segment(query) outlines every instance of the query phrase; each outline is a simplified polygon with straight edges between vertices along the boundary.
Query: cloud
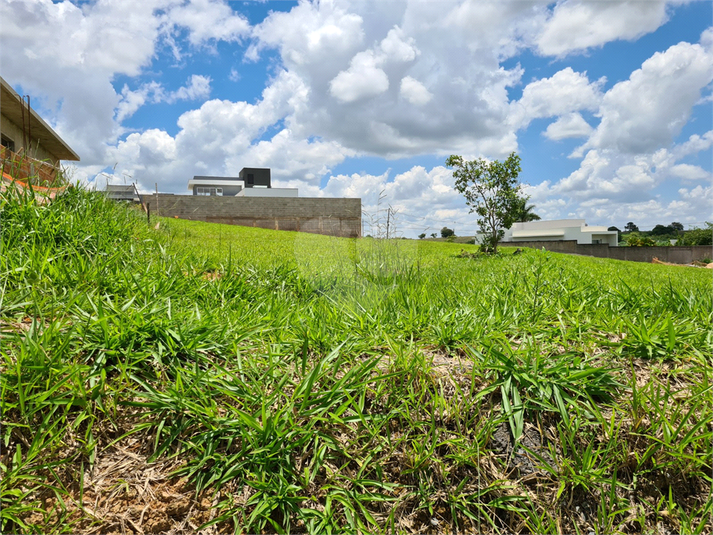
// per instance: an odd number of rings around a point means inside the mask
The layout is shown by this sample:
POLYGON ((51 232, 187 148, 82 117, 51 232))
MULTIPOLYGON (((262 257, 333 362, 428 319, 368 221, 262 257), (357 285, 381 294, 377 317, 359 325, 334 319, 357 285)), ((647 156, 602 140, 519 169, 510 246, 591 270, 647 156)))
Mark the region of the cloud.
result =
POLYGON ((342 71, 330 82, 330 94, 340 101, 347 103, 378 95, 386 91, 390 85, 387 75, 379 66, 383 61, 370 51, 357 53, 352 60, 348 70, 342 71))
POLYGON ((211 78, 200 75, 192 75, 188 80, 187 85, 181 87, 174 91, 167 92, 161 83, 155 82, 143 83, 138 90, 130 90, 125 83, 121 93, 121 100, 117 105, 115 118, 118 124, 135 113, 143 104, 164 102, 171 104, 178 101, 206 99, 209 95, 211 78))
POLYGON ((46 108, 53 112, 49 117, 50 124, 58 133, 82 158, 82 165, 101 165, 106 162, 109 148, 124 131, 120 123, 145 104, 162 98, 169 102, 206 97, 210 80, 204 77, 193 77, 186 87, 171 93, 151 82, 134 90, 125 88, 117 92, 111 83, 119 75, 131 77, 140 75, 154 60, 162 44, 172 45, 180 56, 181 50, 173 38, 187 31, 189 48, 218 39, 234 40, 249 30, 246 19, 232 11, 225 2, 210 0, 127 0, 74 4, 68 1, 54 3, 50 0, 25 0, 0 2, 0 17, 3 21, 3 45, 0 49, 0 60, 6 80, 41 98, 46 108))
POLYGON ((575 138, 586 137, 592 132, 592 128, 583 118, 579 113, 574 112, 558 118, 555 122, 551 123, 543 133, 544 136, 551 140, 560 140, 570 138, 575 138))
POLYGON ((250 34, 250 24, 244 16, 233 11, 228 4, 220 0, 191 0, 187 2, 174 2, 175 5, 168 10, 167 19, 172 31, 187 30, 189 43, 196 46, 205 44, 211 40, 232 41, 237 41, 250 34))
POLYGON ((497 21, 486 22, 475 17, 479 9, 463 11, 460 4, 429 5, 418 2, 388 2, 373 8, 361 3, 332 2, 310 3, 304 2, 285 13, 272 13, 253 30, 255 41, 246 56, 253 61, 267 48, 276 48, 286 69, 301 78, 308 88, 309 98, 304 108, 294 115, 293 124, 300 132, 332 140, 361 153, 394 158, 428 152, 438 154, 494 151, 493 156, 502 156, 517 148, 516 137, 506 122, 509 110, 507 88, 519 82, 522 70, 518 65, 508 70, 501 67, 492 49, 507 48, 508 23, 527 20, 532 14, 532 6, 510 5, 503 7, 497 21), (490 29, 493 23, 505 33, 489 32, 486 40, 481 30, 490 29), (473 23, 467 28, 461 24, 464 16, 473 23), (463 38, 469 41, 464 49, 463 38))
POLYGON ((541 55, 560 56, 583 51, 588 48, 601 46, 609 42, 619 40, 633 40, 658 28, 667 21, 667 1, 649 0, 642 2, 574 1, 570 0, 557 3, 536 39, 537 50, 541 55))
POLYGON ((210 86, 211 79, 212 78, 200 75, 192 75, 187 85, 180 88, 173 92, 167 94, 163 101, 170 103, 183 100, 197 100, 207 98, 210 94, 211 89, 210 86))
POLYGON ((589 139, 576 153, 581 153, 588 148, 607 148, 630 154, 645 153, 670 145, 690 117, 692 108, 700 97, 701 89, 713 80, 713 55, 699 45, 682 42, 662 52, 658 52, 644 62, 641 67, 632 73, 628 80, 618 83, 605 94, 598 112, 602 120, 589 139))
POLYGON ((688 164, 679 164, 672 167, 670 170, 670 174, 685 181, 701 181, 705 179, 710 180, 711 174, 699 166, 688 164))
POLYGON ((400 93, 410 103, 417 106, 421 106, 428 103, 433 98, 433 94, 428 91, 424 85, 417 80, 409 76, 406 76, 401 80, 400 93))
POLYGON ((581 110, 595 110, 599 106, 602 96, 600 89, 605 80, 601 79, 595 82, 590 82, 586 73, 575 72, 570 66, 559 71, 549 78, 540 79, 530 83, 524 88, 521 99, 511 104, 511 123, 518 128, 525 128, 532 119, 562 115, 581 110))

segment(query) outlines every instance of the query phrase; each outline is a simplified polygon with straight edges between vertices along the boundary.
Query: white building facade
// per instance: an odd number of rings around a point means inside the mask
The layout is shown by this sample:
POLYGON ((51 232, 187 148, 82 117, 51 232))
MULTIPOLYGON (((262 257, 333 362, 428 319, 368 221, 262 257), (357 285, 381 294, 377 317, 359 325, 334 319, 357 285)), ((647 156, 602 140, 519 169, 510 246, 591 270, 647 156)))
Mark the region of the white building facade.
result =
MULTIPOLYGON (((577 244, 606 244, 612 246, 618 246, 618 231, 610 231, 604 226, 588 226, 584 219, 563 219, 559 220, 524 222, 514 223, 510 229, 506 229, 501 243, 510 243, 540 241, 555 241, 576 240, 577 244)), ((478 234, 475 241, 482 244, 482 234, 478 234)))

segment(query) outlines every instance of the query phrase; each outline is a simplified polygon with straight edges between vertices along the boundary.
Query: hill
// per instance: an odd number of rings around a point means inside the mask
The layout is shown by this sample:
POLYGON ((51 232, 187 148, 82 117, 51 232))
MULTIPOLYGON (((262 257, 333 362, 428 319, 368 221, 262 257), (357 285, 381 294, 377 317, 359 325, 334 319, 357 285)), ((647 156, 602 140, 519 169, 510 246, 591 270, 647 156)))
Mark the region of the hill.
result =
POLYGON ((398 532, 402 533, 707 532, 713 530, 711 493, 713 397, 711 366, 711 273, 707 270, 629 263, 533 251, 489 257, 459 255, 475 246, 412 240, 346 239, 163 219, 156 230, 139 212, 77 188, 45 206, 12 195, 2 196, 2 311, 2 511, 2 532, 117 533, 398 532))

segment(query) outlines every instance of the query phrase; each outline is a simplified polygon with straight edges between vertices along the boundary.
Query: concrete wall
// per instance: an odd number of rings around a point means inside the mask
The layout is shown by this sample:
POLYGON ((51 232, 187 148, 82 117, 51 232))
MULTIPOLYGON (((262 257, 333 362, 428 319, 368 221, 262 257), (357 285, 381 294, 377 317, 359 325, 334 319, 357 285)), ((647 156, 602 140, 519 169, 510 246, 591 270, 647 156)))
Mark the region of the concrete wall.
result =
POLYGON ((549 251, 598 257, 650 263, 654 257, 661 261, 679 264, 688 264, 695 260, 699 261, 705 258, 713 258, 713 246, 686 246, 678 247, 674 246, 630 247, 611 247, 606 244, 577 244, 575 239, 566 241, 536 241, 505 243, 501 242, 501 245, 537 248, 544 248, 549 251))
POLYGON ((161 216, 281 230, 308 232, 343 237, 361 237, 361 199, 329 198, 303 198, 231 197, 152 194, 144 197, 145 202, 150 203, 151 213, 161 216))

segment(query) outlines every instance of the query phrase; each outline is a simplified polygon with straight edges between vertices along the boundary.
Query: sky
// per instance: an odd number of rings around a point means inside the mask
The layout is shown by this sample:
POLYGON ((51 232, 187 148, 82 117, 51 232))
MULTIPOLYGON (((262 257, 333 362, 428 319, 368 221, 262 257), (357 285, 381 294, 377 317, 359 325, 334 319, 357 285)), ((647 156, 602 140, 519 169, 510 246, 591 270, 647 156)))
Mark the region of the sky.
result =
POLYGON ((477 231, 476 219, 455 189, 451 170, 444 166, 448 155, 503 160, 513 151, 521 157, 523 190, 542 219, 582 218, 589 224, 623 227, 631 220, 643 230, 677 221, 689 227, 713 220, 713 3, 709 0, 582 1, 382 0, 339 1, 111 0, 0 0, 0 75, 20 93, 31 95, 33 106, 82 159, 70 170, 75 179, 102 190, 107 183, 136 182, 142 190, 188 194, 187 181, 194 175, 236 176, 243 167, 271 167, 274 187, 297 187, 301 197, 360 197, 368 220, 388 205, 394 208, 397 232, 408 238, 450 227, 461 237, 477 231))

